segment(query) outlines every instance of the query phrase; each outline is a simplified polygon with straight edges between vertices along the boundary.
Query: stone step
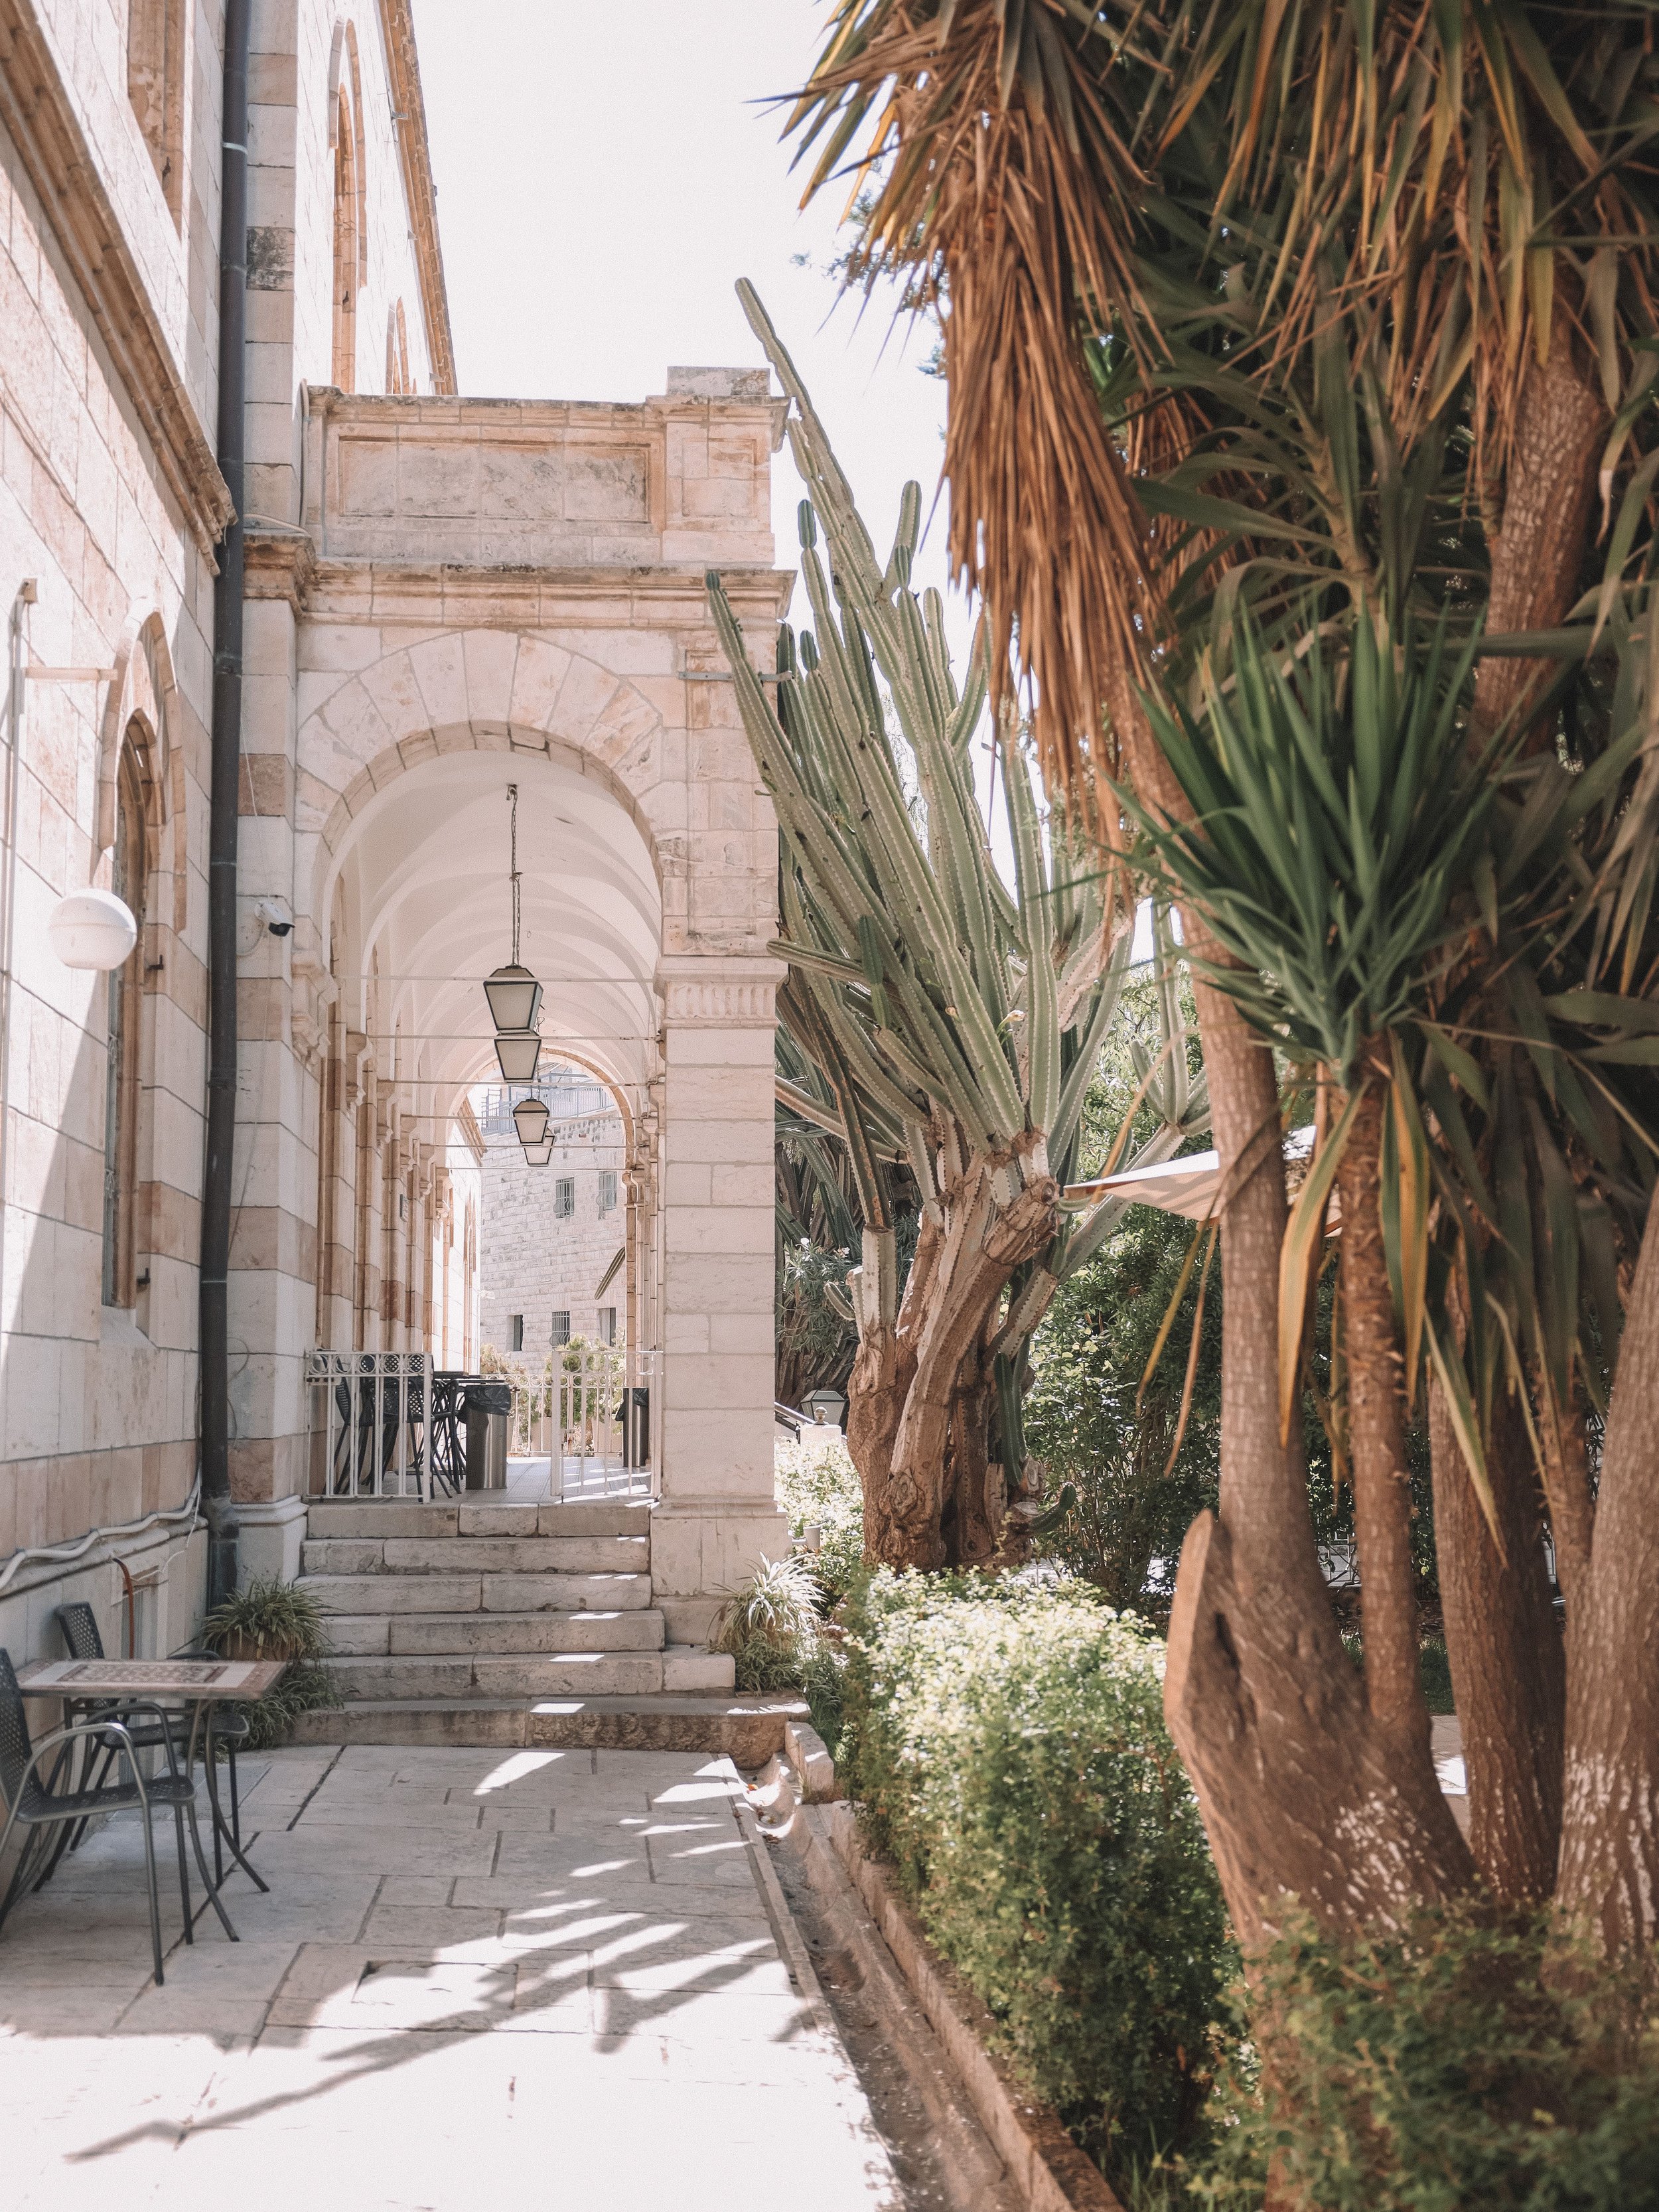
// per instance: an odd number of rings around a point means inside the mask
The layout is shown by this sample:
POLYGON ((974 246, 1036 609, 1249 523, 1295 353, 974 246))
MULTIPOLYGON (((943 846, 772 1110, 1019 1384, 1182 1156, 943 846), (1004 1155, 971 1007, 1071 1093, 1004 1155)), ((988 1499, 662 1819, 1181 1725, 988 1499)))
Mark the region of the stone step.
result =
POLYGON ((649 1539, 640 1534, 556 1537, 454 1536, 434 1538, 329 1538, 308 1540, 302 1545, 302 1572, 307 1575, 347 1576, 472 1573, 568 1574, 649 1572, 649 1539))
POLYGON ((451 1503, 434 1505, 398 1500, 315 1500, 307 1507, 307 1536, 319 1540, 357 1538, 432 1540, 447 1537, 585 1537, 648 1534, 651 1508, 645 1501, 615 1501, 564 1504, 451 1503))
POLYGON ((628 1611, 512 1613, 474 1612, 453 1614, 329 1614, 327 1626, 330 1647, 336 1655, 357 1656, 430 1656, 465 1654, 498 1656, 581 1651, 659 1651, 666 1640, 662 1613, 653 1609, 628 1611))
POLYGON ((553 1655, 349 1657, 332 1659, 330 1669, 347 1700, 423 1700, 477 1698, 563 1698, 596 1694, 626 1695, 661 1692, 665 1686, 665 1661, 662 1652, 625 1653, 588 1651, 553 1655))
MULTIPOLYGON (((672 1688, 661 1694, 565 1698, 366 1699, 295 1717, 295 1743, 518 1748, 617 1748, 729 1754, 739 1766, 754 1770, 782 1748, 785 1721, 807 1717, 805 1702, 788 1694, 738 1696, 728 1692, 684 1692, 672 1688)), ((665 1675, 672 1684, 674 1652, 665 1654, 665 1675)), ((687 1657, 708 1666, 708 1654, 690 1651, 687 1657)))
POLYGON ((652 1606, 652 1583, 648 1573, 534 1574, 477 1572, 435 1574, 302 1575, 295 1587, 310 1592, 326 1612, 349 1614, 452 1615, 468 1613, 506 1613, 644 1611, 652 1606))

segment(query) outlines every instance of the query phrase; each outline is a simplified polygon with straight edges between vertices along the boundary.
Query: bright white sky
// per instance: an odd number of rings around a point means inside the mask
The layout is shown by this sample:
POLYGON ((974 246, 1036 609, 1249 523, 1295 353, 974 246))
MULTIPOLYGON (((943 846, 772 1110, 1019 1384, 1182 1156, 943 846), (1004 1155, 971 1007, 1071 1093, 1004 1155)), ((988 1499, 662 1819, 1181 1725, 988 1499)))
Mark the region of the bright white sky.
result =
MULTIPOLYGON (((889 545, 904 480, 921 482, 925 531, 914 580, 946 589, 945 501, 935 507, 946 402, 945 383, 921 372, 934 342, 931 326, 895 321, 890 296, 843 295, 828 270, 848 187, 832 184, 803 212, 777 101, 805 81, 828 14, 823 0, 413 0, 460 386, 473 395, 633 401, 664 391, 667 365, 760 365, 763 357, 732 293, 739 275, 752 279, 814 398, 880 551, 889 545)), ((786 447, 774 459, 774 524, 779 566, 796 565, 799 482, 786 447)), ((973 623, 968 602, 947 591, 947 621, 959 678, 973 623)), ((1012 874, 1005 811, 994 807, 993 845, 1004 875, 1012 874)), ((988 747, 975 741, 981 804, 988 794, 988 747)), ((798 625, 811 617, 799 588, 790 614, 798 625)))
MULTIPOLYGON (((758 365, 763 358, 732 294, 737 276, 752 278, 811 391, 879 545, 890 543, 902 483, 916 476, 930 504, 938 477, 945 398, 943 384, 921 374, 932 332, 894 324, 889 303, 840 297, 827 269, 847 186, 830 186, 804 214, 774 100, 805 80, 827 14, 821 0, 414 0, 460 386, 471 394, 633 401, 663 391, 667 365, 758 365)), ((775 461, 775 525, 780 564, 794 565, 799 484, 786 450, 775 461)), ((925 548, 921 580, 944 584, 942 507, 925 548)))

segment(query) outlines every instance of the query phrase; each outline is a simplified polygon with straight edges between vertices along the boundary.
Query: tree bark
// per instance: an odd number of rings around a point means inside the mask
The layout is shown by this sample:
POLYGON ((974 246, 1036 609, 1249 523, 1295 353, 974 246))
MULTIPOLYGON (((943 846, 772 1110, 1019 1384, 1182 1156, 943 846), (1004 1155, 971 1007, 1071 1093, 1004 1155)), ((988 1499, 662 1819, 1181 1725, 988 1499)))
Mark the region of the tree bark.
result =
POLYGON ((1429 1403, 1434 1508, 1441 1601, 1468 1780, 1471 1849, 1482 1875, 1497 1898, 1522 1906, 1542 1902, 1554 1886, 1560 1832, 1566 1662, 1551 1598, 1542 1543, 1536 1473, 1522 1413, 1510 1400, 1502 1401, 1487 1445, 1487 1466, 1504 1549, 1500 1557, 1437 1382, 1431 1387, 1429 1403))
POLYGON ((1406 1760, 1426 1763, 1433 1781, 1428 1716, 1421 1686, 1410 1524, 1411 1506, 1401 1387, 1401 1362, 1380 1211, 1380 1159, 1388 1081, 1372 1067, 1336 1172, 1340 1200, 1341 1316, 1348 1384, 1350 1458, 1361 1583, 1365 1693, 1370 1717, 1406 1760))
MULTIPOLYGON (((1233 1000, 1195 975, 1194 986, 1224 1189, 1222 1445, 1218 1515, 1201 1514, 1184 1540, 1169 1634, 1164 1698, 1166 1720, 1196 1790, 1233 1924, 1247 1951, 1270 1941, 1280 1899, 1294 1894, 1332 1929, 1403 1919, 1417 1899, 1451 1896, 1468 1886, 1473 1863, 1435 1783, 1425 1737, 1419 1757, 1400 1759, 1371 1724, 1360 1681, 1343 1650, 1314 1540, 1301 1437, 1279 1437, 1276 1313, 1279 1260, 1287 1216, 1276 1074, 1271 1051, 1250 1034, 1233 1000)), ((1108 702, 1131 778, 1142 801, 1181 819, 1190 813, 1126 678, 1108 702)), ((1230 964, 1195 912, 1182 911, 1182 940, 1195 961, 1230 964)))
MULTIPOLYGON (((1425 1717, 1418 1741, 1378 1726, 1341 1644, 1314 1544, 1299 1440, 1280 1443, 1277 1397, 1277 1285, 1286 1210, 1272 1055, 1250 1038, 1233 1005, 1201 983, 1196 988, 1212 1112, 1224 1178, 1240 1158, 1261 1160, 1229 1198, 1223 1220, 1224 1347, 1221 1514, 1200 1516, 1183 1545, 1169 1636, 1165 1717, 1195 1785, 1234 1924, 1247 1950, 1271 1939, 1281 1897, 1294 1894, 1331 1929, 1402 1921, 1417 1899, 1449 1897, 1468 1887, 1473 1863, 1434 1778, 1425 1717)), ((1191 921, 1183 923, 1188 945, 1204 942, 1191 921)))
POLYGON ((1564 1807, 1557 1905, 1563 1923, 1586 1929, 1616 1965, 1637 1966, 1652 1984, 1659 1929, 1659 1205, 1651 1206, 1626 1316, 1603 1453, 1586 1598, 1572 1626, 1567 1700, 1564 1807))
POLYGON ((1000 1300, 1015 1270, 1049 1244, 1058 1221, 1059 1186, 1051 1175, 1030 1170, 1038 1136, 1027 1132, 1007 1154, 973 1153, 960 1175, 944 1179, 940 1191, 941 1221, 925 1217, 896 1322, 865 1327, 849 1382, 848 1442, 864 1494, 866 1561, 930 1571, 953 1565, 988 1565, 997 1555, 1005 1502, 1001 1480, 987 1462, 991 1386, 983 1359, 1000 1300), (1002 1201, 996 1184, 1010 1176, 1018 1185, 1002 1201))
POLYGON ((1583 1401, 1577 1389, 1568 1406, 1554 1408, 1542 1376, 1534 1372, 1534 1393, 1544 1461, 1544 1480, 1559 1580, 1565 1602, 1569 1636, 1585 1597, 1591 1558, 1595 1511, 1583 1401))
MULTIPOLYGON (((1490 542, 1490 585, 1486 629, 1493 635, 1553 628, 1561 622, 1576 598, 1596 496, 1596 466, 1607 428, 1607 411, 1598 386, 1579 368, 1573 353, 1570 319, 1558 305, 1547 359, 1541 368, 1534 362, 1522 389, 1506 474, 1502 527, 1490 542)), ((1481 732, 1491 732, 1542 688, 1554 671, 1547 660, 1491 656, 1481 660, 1476 679, 1474 719, 1481 732)), ((1545 742, 1547 731, 1532 732, 1531 743, 1545 742)))

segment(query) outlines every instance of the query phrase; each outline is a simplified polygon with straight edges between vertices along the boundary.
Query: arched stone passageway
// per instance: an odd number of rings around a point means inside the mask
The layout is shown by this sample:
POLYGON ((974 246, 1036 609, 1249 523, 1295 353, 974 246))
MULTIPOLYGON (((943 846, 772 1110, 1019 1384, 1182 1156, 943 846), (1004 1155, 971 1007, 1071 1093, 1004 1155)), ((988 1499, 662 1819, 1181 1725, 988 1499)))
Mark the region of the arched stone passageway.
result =
MULTIPOLYGON (((365 1211, 345 1106, 347 1057, 396 1098, 397 1144, 417 1168, 417 1227, 400 1239, 389 1216, 382 1226, 393 1262, 379 1290, 337 1259, 319 1278, 319 1335, 332 1347, 424 1348, 444 1334, 431 1310, 443 1303, 440 1285, 416 1282, 431 1231, 453 1242, 451 1181, 468 1091, 499 1079, 482 980, 512 952, 511 854, 514 808, 521 880, 520 957, 542 980, 544 1058, 578 1060, 611 1090, 630 1135, 653 1127, 658 1016, 654 981, 661 935, 661 898, 653 854, 636 816, 603 778, 584 775, 567 758, 520 746, 507 750, 468 748, 381 765, 380 782, 327 844, 314 908, 332 918, 323 957, 330 995, 321 1087, 337 1123, 319 1128, 319 1247, 339 1249, 341 1224, 365 1211)), ((636 1200, 654 1186, 649 1148, 629 1146, 625 1159, 627 1261, 624 1334, 638 1346, 657 1343, 655 1245, 636 1200)))
POLYGON ((775 823, 757 779, 705 605, 703 569, 716 564, 763 655, 792 582, 771 568, 768 478, 782 410, 752 372, 700 372, 686 389, 629 409, 309 395, 301 532, 251 533, 242 852, 241 1182, 231 1309, 245 1348, 235 1379, 234 1486, 252 1520, 297 1518, 308 1474, 304 1358, 311 1349, 427 1349, 435 1340, 429 1231, 453 1216, 452 1155, 468 1088, 495 1069, 482 979, 511 951, 507 788, 517 787, 524 962, 543 980, 545 1046, 596 1072, 622 1103, 627 1138, 628 1337, 659 1360, 653 1580, 673 1638, 698 1640, 722 1594, 783 1536, 772 1498, 772 1096, 775 823))

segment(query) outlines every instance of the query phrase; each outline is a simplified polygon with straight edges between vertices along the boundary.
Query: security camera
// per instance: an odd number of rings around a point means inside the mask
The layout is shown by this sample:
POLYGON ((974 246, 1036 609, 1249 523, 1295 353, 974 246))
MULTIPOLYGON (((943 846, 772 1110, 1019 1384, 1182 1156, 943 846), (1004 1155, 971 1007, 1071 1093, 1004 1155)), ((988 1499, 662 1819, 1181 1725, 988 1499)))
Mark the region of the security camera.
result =
POLYGON ((262 898, 256 902, 254 910, 256 917, 264 924, 270 934, 280 938, 290 933, 294 927, 292 921, 284 915, 281 907, 270 899, 262 898))

